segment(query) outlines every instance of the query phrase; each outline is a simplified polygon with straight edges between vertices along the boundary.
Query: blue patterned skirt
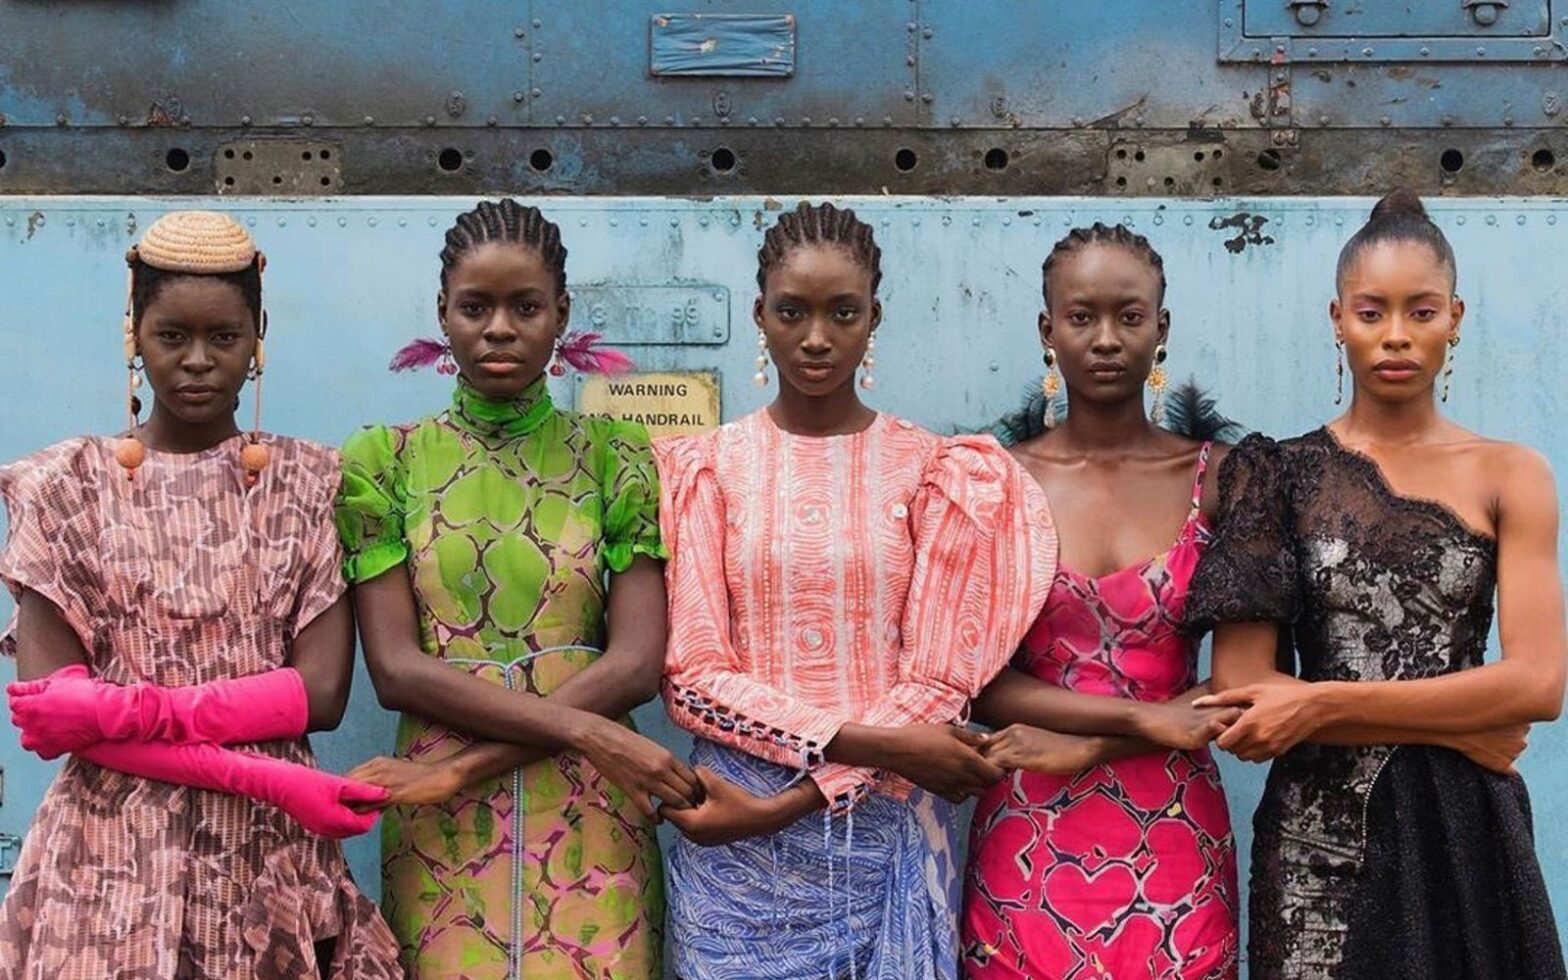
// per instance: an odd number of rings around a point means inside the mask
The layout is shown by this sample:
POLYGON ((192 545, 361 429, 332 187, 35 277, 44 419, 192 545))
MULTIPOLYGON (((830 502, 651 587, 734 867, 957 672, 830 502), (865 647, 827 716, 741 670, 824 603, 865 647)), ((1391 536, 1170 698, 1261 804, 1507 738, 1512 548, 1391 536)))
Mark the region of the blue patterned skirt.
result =
MULTIPOLYGON (((960 888, 954 807, 918 789, 907 803, 872 794, 844 814, 808 817, 775 834, 716 847, 700 847, 680 836, 668 853, 669 942, 677 976, 682 980, 949 980, 957 977, 956 917, 960 888)), ((801 778, 800 773, 699 738, 692 754, 693 765, 704 765, 756 795, 773 795, 801 778)))

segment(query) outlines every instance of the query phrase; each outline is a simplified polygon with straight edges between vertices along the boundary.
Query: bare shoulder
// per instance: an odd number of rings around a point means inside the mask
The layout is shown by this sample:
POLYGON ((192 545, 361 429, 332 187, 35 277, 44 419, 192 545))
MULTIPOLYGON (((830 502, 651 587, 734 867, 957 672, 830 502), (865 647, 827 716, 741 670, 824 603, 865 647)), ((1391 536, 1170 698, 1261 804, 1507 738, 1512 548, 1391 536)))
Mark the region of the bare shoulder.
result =
POLYGON ((1228 443, 1214 442, 1211 447, 1202 491, 1201 510, 1205 517, 1213 517, 1219 505, 1219 475, 1225 461, 1233 449, 1233 445, 1228 443))

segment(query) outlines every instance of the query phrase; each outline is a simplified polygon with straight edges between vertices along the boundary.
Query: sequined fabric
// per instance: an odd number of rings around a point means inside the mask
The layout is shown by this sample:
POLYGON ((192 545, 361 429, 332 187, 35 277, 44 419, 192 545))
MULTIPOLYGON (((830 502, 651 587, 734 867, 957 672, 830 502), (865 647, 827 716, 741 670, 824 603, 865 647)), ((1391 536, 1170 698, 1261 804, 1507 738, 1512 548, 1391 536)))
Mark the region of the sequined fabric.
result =
MULTIPOLYGON (((1448 749, 1408 746, 1335 747, 1305 744, 1275 760, 1255 820, 1250 907, 1250 975, 1256 979, 1321 980, 1564 977, 1563 960, 1533 844, 1528 796, 1521 780, 1488 772, 1448 749)), ((1341 446, 1326 428, 1279 444, 1256 435, 1242 442, 1221 471, 1218 535, 1195 575, 1188 607, 1189 624, 1200 630, 1219 622, 1276 621, 1288 627, 1302 678, 1311 681, 1400 680, 1440 675, 1481 665, 1491 622, 1496 581, 1496 543, 1438 504, 1396 495, 1371 460, 1341 446)))

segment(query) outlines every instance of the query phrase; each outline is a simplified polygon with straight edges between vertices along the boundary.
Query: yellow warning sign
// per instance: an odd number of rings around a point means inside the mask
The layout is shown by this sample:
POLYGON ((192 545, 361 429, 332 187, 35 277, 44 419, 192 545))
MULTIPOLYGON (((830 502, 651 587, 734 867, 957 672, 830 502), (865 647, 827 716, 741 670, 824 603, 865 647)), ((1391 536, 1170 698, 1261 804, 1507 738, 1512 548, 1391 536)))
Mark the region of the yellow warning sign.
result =
POLYGON ((711 372, 668 372, 664 373, 636 373, 613 377, 594 376, 584 379, 578 394, 578 410, 583 413, 642 423, 655 436, 687 434, 715 428, 720 424, 720 391, 717 377, 711 372))

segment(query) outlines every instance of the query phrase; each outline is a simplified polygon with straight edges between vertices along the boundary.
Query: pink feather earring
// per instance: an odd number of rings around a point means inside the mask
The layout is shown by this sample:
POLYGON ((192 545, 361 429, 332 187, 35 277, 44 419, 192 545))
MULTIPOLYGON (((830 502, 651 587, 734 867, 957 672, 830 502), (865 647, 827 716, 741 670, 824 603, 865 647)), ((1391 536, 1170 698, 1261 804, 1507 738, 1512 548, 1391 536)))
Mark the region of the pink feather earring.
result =
MULTIPOLYGON (((564 373, 564 369, 556 370, 561 363, 583 374, 616 375, 635 370, 635 362, 619 351, 602 345, 602 335, 597 332, 568 332, 558 341, 550 373, 556 377, 564 373)), ((417 338, 398 350, 389 363, 389 370, 401 373, 436 365, 438 372, 446 374, 456 373, 456 367, 450 362, 450 347, 444 338, 417 338)))

